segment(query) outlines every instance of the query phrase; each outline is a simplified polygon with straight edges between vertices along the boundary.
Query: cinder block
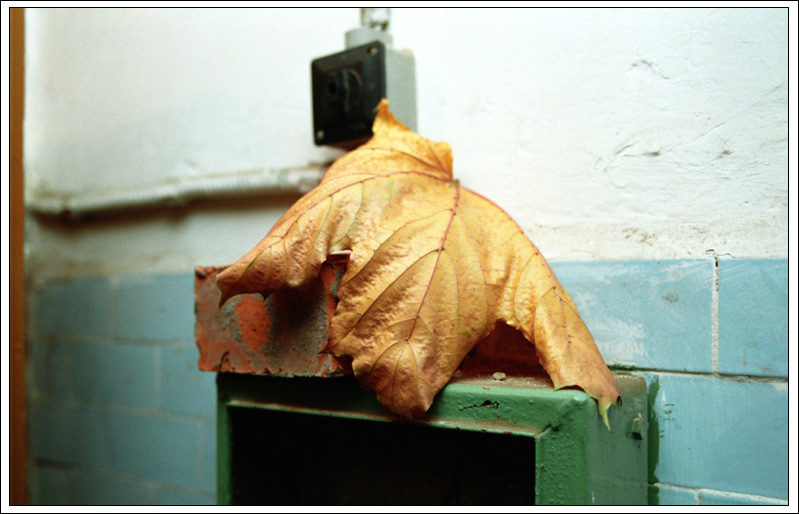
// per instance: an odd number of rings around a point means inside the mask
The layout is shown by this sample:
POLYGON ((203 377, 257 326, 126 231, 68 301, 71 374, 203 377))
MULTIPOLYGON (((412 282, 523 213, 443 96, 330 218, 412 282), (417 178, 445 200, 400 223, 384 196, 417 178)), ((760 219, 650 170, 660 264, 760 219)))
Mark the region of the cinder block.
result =
POLYGON ((216 420, 216 395, 215 374, 201 372, 198 368, 198 355, 196 346, 183 348, 164 346, 161 350, 161 379, 162 409, 169 412, 201 417, 211 420, 216 420))
POLYGON ((693 488, 704 488, 777 498, 788 498, 788 407, 787 384, 781 383, 742 382, 703 376, 677 375, 662 373, 642 373, 649 384, 650 396, 654 401, 653 415, 650 423, 653 433, 660 436, 655 440, 650 440, 650 448, 658 450, 650 454, 650 464, 654 466, 654 477, 658 482, 693 488))
POLYGON ((115 308, 114 312, 115 334, 116 338, 149 341, 175 341, 190 342, 194 340, 194 312, 192 275, 185 273, 172 274, 127 276, 117 278, 115 282, 115 308))
POLYGON ((711 371, 711 346, 712 336, 711 309, 713 278, 713 263, 703 260, 623 261, 551 262, 552 267, 562 285, 572 297, 584 321, 591 332, 606 362, 611 365, 680 371, 711 371))
POLYGON ((771 260, 763 259, 747 260, 722 258, 719 263, 719 369, 721 373, 788 377, 788 260, 771 260))
POLYGON ((80 465, 97 468, 103 468, 109 460, 104 443, 107 433, 106 432, 103 413, 97 409, 89 407, 68 407, 32 401, 30 405, 29 435, 31 439, 31 452, 34 458, 65 464, 80 465))
POLYGON ((75 472, 70 481, 72 502, 76 505, 150 505, 154 503, 155 493, 153 487, 138 480, 124 477, 114 476, 107 473, 84 471, 80 470, 75 472))
POLYGON ((29 322, 29 329, 32 336, 48 337, 81 337, 96 338, 109 336, 110 332, 111 294, 108 280, 104 278, 87 278, 69 282, 48 284, 34 290, 34 300, 33 315, 29 322))
POLYGON ((195 490, 199 488, 199 448, 201 424, 187 421, 108 412, 105 421, 108 426, 108 450, 111 469, 144 478, 160 481, 195 490))
POLYGON ((158 408, 156 376, 156 362, 155 353, 160 350, 154 347, 135 345, 107 345, 75 344, 70 346, 72 350, 73 376, 73 385, 75 398, 80 401, 151 409, 158 408))

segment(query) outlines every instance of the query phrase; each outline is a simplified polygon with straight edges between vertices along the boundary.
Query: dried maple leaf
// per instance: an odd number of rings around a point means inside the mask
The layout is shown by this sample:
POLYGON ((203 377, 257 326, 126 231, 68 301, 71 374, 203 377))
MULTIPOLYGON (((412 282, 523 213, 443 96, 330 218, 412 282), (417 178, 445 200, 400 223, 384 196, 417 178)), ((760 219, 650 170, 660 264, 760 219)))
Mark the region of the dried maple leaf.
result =
POLYGON ((379 106, 371 140, 333 163, 317 187, 294 204, 256 247, 218 276, 222 302, 240 293, 270 293, 283 288, 300 286, 313 279, 330 253, 351 250, 349 261, 338 291, 340 301, 332 318, 327 351, 352 358, 353 371, 361 384, 376 391, 379 401, 389 410, 405 416, 423 415, 474 345, 489 334, 500 320, 517 329, 536 346, 538 357, 557 389, 576 385, 595 398, 606 425, 608 407, 618 399, 618 389, 574 303, 558 281, 544 257, 510 217, 496 205, 453 180, 451 146, 422 138, 394 119, 385 100, 379 106))

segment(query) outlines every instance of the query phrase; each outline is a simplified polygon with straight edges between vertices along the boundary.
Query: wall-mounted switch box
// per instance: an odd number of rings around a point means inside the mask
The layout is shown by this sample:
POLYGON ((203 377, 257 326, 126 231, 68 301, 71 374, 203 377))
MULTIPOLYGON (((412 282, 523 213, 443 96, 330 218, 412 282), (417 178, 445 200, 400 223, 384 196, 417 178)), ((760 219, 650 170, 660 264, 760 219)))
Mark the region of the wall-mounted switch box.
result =
POLYGON ((378 104, 382 98, 388 99, 391 111, 398 120, 412 129, 416 130, 416 95, 414 58, 409 52, 396 50, 378 39, 349 49, 312 60, 312 81, 314 140, 316 145, 330 145, 350 149, 355 148, 370 138, 378 104))

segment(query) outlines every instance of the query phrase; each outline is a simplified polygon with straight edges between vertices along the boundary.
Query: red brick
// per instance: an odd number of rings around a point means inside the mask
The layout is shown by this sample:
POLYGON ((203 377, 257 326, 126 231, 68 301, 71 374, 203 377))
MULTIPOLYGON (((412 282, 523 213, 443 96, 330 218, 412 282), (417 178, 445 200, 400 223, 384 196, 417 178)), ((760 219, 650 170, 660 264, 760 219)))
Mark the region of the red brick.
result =
POLYGON ((195 272, 196 341, 200 351, 199 368, 204 371, 229 372, 281 376, 338 376, 352 373, 349 361, 322 352, 329 337, 329 325, 337 303, 331 291, 344 272, 346 264, 324 263, 318 277, 306 287, 275 292, 265 299, 259 294, 238 295, 219 307, 220 292, 216 285, 216 277, 225 267, 198 267, 195 272))

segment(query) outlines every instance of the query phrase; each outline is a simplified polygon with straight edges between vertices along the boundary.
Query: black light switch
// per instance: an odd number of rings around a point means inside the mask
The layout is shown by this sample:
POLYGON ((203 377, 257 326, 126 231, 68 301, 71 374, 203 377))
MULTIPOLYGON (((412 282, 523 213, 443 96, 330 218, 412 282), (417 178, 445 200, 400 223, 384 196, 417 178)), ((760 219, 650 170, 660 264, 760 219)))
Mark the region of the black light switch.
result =
POLYGON ((381 99, 387 98, 393 115, 412 130, 416 130, 416 94, 414 57, 409 51, 398 51, 379 39, 365 44, 351 47, 344 51, 315 59, 311 64, 313 106, 314 140, 317 145, 330 145, 351 149, 363 143, 371 137, 377 107, 381 99))
POLYGON ((382 42, 375 41, 368 44, 316 59, 312 63, 312 75, 314 138, 317 145, 335 145, 354 147, 372 136, 371 130, 378 104, 382 98, 386 97, 385 46, 382 42))

